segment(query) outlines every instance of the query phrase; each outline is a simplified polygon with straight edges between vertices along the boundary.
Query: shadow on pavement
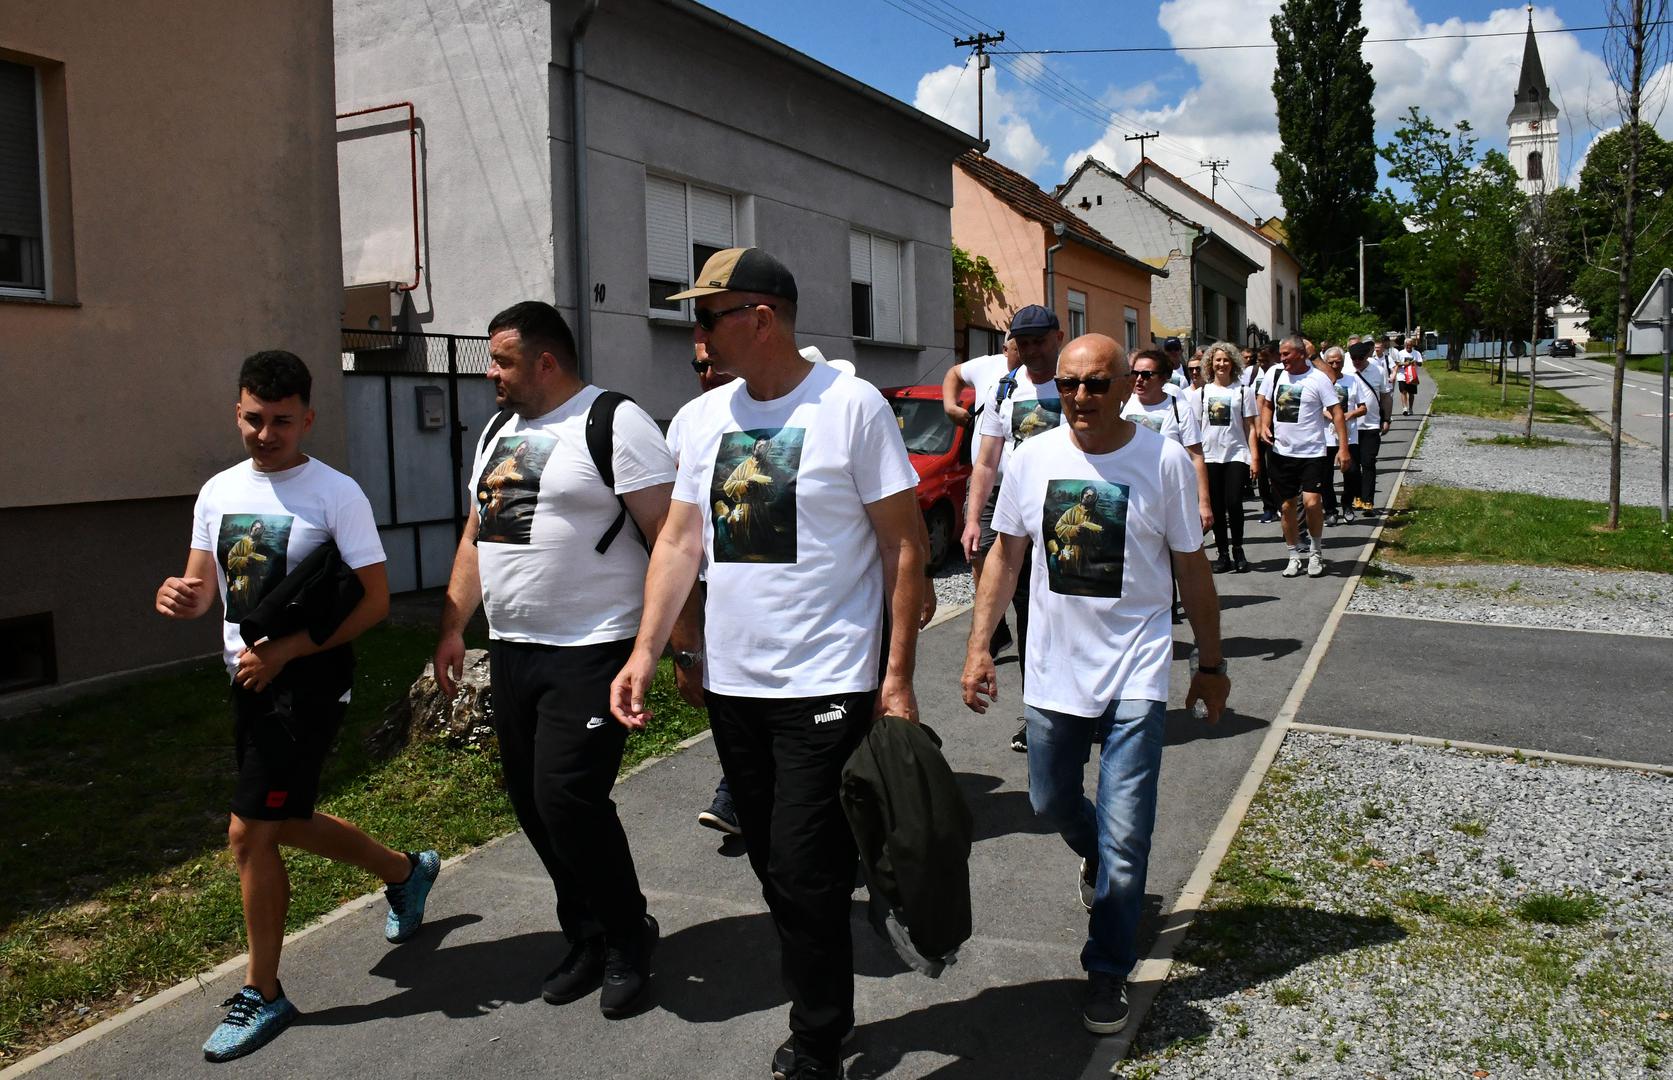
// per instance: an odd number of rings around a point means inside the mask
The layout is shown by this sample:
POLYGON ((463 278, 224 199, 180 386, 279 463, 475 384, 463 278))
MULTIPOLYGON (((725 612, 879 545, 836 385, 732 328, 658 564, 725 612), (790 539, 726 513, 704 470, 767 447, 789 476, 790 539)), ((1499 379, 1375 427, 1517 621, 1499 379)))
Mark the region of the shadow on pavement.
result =
POLYGON ((1084 983, 1077 979, 1058 979, 987 989, 968 999, 936 1004, 898 1017, 862 1026, 857 1031, 847 1074, 853 1080, 871 1080, 891 1074, 909 1054, 928 1052, 958 1059, 921 1075, 939 1080, 991 1080, 996 1077, 1076 1077, 1093 1053, 1095 1042, 1080 1025, 1080 1007, 1084 983))
POLYGON ((1216 724, 1209 724, 1206 719, 1198 720, 1187 709, 1169 710, 1166 716, 1164 746, 1175 746, 1202 740, 1214 740, 1236 737, 1268 726, 1268 720, 1244 715, 1230 709, 1224 712, 1216 724))
POLYGON ((480 915, 461 914, 427 924, 416 939, 383 955, 368 974, 393 982, 401 991, 373 1002, 303 1012, 296 1023, 307 1026, 337 1026, 358 1024, 377 1019, 436 1014, 458 1019, 482 1016, 504 1005, 529 1002, 538 996, 545 971, 557 964, 566 947, 557 929, 441 948, 446 934, 481 921, 480 915))
POLYGON ((1193 1002, 1253 989, 1323 957, 1398 942, 1408 933, 1388 915, 1369 916, 1282 905, 1257 904, 1199 911, 1178 956, 1201 970, 1167 982, 1148 1013, 1144 1028, 1132 1049, 1149 1054, 1178 1042, 1206 1036, 1214 1031, 1215 1019, 1193 1002))
MULTIPOLYGON (((997 791, 1005 782, 1002 778, 984 774, 956 773, 956 781, 971 811, 973 820, 973 843, 1013 834, 1047 835, 1053 832, 1040 822, 1033 812, 1026 790, 997 791)), ((1025 758, 1018 754, 1019 764, 1025 773, 1025 758)))
POLYGON ((1220 607, 1222 611, 1276 601, 1278 597, 1274 595, 1249 595, 1227 596, 1221 595, 1220 600, 1220 607))
POLYGON ((1290 638, 1259 638, 1244 636, 1232 636, 1222 639, 1222 651, 1224 656, 1234 658, 1259 658, 1265 660, 1275 660, 1301 649, 1302 642, 1298 639, 1290 638))

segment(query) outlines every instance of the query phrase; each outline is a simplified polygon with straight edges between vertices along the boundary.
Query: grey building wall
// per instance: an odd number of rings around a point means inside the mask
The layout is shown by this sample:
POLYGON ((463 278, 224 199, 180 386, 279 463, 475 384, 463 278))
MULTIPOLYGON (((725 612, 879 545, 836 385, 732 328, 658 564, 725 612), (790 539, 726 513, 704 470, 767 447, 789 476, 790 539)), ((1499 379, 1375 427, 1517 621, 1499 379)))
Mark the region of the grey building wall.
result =
MULTIPOLYGON (((1163 330, 1177 332, 1193 325, 1193 288, 1190 255, 1198 229, 1162 209, 1122 181, 1093 166, 1082 171, 1059 195, 1059 200, 1131 254, 1147 261, 1164 259, 1168 277, 1152 279, 1151 320, 1157 337, 1166 336, 1163 330)), ((1148 337, 1152 328, 1141 328, 1141 337, 1148 337)))

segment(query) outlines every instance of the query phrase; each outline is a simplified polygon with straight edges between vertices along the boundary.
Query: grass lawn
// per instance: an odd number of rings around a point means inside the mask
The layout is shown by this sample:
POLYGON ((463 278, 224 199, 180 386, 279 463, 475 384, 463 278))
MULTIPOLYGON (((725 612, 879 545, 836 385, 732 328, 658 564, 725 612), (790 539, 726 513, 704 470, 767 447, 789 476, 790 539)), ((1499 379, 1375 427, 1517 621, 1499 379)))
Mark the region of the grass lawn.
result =
MULTIPOLYGON (((1494 373, 1480 370, 1448 371, 1442 363, 1426 364, 1423 374, 1434 382, 1437 391, 1431 409, 1434 414, 1470 416, 1494 419, 1521 419, 1527 414, 1527 387, 1525 376, 1519 380, 1511 371, 1506 403, 1500 404, 1500 386, 1493 381, 1494 373)), ((1587 412, 1560 394, 1549 389, 1536 388, 1535 402, 1536 420, 1551 422, 1582 422, 1587 412)))
MULTIPOLYGON (((0 820, 6 821, 7 839, 0 853, 0 1002, 0 1067, 129 1004, 244 950, 238 880, 224 844, 234 755, 225 674, 217 660, 187 673, 152 680, 5 723, 0 753, 0 820)), ((433 631, 385 624, 361 638, 353 704, 322 781, 320 809, 348 818, 397 849, 435 848, 448 857, 515 829, 494 748, 450 748, 438 741, 419 741, 386 762, 370 759, 363 738, 418 675, 434 644, 433 631)), ((292 931, 379 885, 369 874, 302 853, 287 854, 293 892, 288 927, 292 931)), ((650 702, 657 716, 647 731, 630 736, 625 768, 707 728, 706 714, 680 701, 666 660, 650 702)))
POLYGON ((1662 527, 1655 508, 1622 506, 1620 530, 1610 533, 1599 528, 1607 519, 1606 504, 1511 493, 1488 492, 1433 486, 1418 486, 1402 490, 1401 505, 1392 515, 1382 537, 1381 550, 1394 561, 1504 563, 1673 572, 1673 535, 1662 527))
MULTIPOLYGON (((1627 360, 1627 366, 1629 370, 1660 374, 1663 367, 1662 357, 1658 354, 1649 356, 1629 356, 1627 360)), ((1596 354, 1589 353, 1583 354, 1585 358, 1612 368, 1615 362, 1614 354, 1596 354)))

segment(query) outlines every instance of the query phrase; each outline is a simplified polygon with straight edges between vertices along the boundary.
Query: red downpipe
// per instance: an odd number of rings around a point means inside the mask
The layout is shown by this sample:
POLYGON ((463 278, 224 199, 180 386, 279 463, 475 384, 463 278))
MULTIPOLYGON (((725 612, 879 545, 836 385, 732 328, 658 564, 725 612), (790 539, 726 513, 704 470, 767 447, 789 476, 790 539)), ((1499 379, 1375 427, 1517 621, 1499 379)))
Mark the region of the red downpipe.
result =
POLYGON ((412 292, 418 288, 422 277, 422 267, 420 259, 420 248, 416 134, 416 112, 414 104, 409 100, 336 114, 338 120, 384 111, 405 108, 408 112, 409 151, 411 175, 411 203, 412 209, 414 280, 411 284, 399 283, 395 285, 395 292, 412 292))

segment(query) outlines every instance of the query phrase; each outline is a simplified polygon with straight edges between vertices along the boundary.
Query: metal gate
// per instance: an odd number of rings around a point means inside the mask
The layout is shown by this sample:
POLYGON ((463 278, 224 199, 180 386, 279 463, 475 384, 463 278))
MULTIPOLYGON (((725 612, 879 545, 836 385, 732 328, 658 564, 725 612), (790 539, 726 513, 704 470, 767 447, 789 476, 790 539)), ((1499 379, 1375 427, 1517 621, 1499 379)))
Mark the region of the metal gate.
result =
POLYGON ((358 481, 371 502, 387 556, 392 593, 445 586, 470 503, 468 439, 496 412, 492 385, 485 377, 489 364, 487 337, 343 329, 341 346, 349 450, 347 471, 358 481))

